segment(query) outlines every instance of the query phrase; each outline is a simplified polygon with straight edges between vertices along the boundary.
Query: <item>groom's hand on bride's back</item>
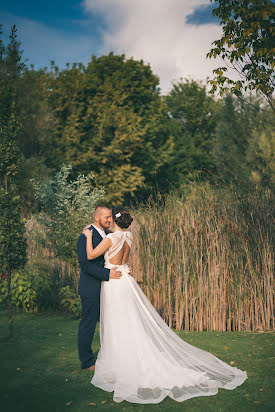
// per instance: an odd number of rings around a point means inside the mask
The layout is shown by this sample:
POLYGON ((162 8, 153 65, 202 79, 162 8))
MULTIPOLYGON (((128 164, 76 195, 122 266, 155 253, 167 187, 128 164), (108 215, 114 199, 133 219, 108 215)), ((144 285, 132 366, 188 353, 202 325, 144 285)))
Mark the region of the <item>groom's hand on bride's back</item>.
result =
POLYGON ((132 266, 128 264, 129 275, 133 276, 133 270, 132 266))
POLYGON ((111 268, 110 271, 109 278, 112 279, 120 279, 122 275, 121 272, 122 271, 117 270, 117 268, 115 267, 113 268, 111 268))

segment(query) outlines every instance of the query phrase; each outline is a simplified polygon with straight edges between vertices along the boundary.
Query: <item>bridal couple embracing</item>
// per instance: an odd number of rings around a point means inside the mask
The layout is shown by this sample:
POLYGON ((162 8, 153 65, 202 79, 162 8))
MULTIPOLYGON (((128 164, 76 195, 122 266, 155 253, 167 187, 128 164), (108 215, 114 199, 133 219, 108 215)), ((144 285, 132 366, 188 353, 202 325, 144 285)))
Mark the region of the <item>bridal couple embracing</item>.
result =
POLYGON ((132 233, 128 229, 133 220, 128 209, 122 206, 111 209, 106 203, 97 204, 94 214, 94 223, 86 227, 78 240, 77 247, 80 269, 79 293, 82 305, 82 313, 78 334, 78 349, 81 368, 95 372, 90 383, 106 391, 114 393, 113 398, 115 402, 125 401, 143 404, 160 402, 167 396, 179 402, 194 397, 216 395, 219 388, 232 390, 243 383, 247 378, 246 372, 231 366, 209 353, 187 343, 171 330, 146 297, 132 275, 132 268, 127 264, 133 241, 132 233), (97 321, 100 321, 100 341, 101 345, 96 361, 91 347, 97 321))

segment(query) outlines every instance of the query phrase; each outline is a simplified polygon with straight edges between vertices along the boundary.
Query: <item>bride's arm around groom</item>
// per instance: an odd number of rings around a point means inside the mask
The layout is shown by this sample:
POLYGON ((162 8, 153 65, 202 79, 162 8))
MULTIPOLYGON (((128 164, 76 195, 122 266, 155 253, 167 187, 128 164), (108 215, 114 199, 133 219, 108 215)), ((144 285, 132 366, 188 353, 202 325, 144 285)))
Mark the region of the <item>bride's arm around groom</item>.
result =
MULTIPOLYGON (((103 256, 100 256, 96 259, 92 260, 88 260, 86 249, 86 244, 87 240, 86 236, 82 233, 79 237, 77 243, 77 247, 78 259, 81 270, 81 275, 85 275, 84 280, 88 274, 89 278, 85 279, 90 283, 82 282, 85 284, 84 288, 86 289, 87 286, 90 285, 91 277, 99 281, 107 281, 111 278, 120 278, 122 274, 113 267, 111 270, 103 267, 104 263, 104 259, 103 256)), ((92 243, 95 248, 102 240, 99 235, 97 237, 95 230, 92 237, 92 243)), ((82 289, 81 281, 80 283, 80 289, 82 289)))

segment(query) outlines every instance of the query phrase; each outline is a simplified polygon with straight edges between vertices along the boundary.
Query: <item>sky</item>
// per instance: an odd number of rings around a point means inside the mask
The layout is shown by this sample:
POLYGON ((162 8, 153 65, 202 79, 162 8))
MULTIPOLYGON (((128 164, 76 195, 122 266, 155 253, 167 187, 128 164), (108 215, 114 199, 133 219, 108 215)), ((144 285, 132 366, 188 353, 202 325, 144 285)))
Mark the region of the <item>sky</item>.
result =
POLYGON ((23 54, 23 59, 28 64, 33 64, 35 68, 49 67, 52 60, 61 68, 65 67, 66 63, 80 62, 86 64, 90 61, 92 55, 101 56, 112 51, 117 54, 125 54, 127 58, 142 59, 151 65, 153 72, 159 76, 161 89, 164 94, 170 90, 173 83, 185 78, 205 81, 207 76, 211 77, 213 68, 218 67, 221 62, 211 59, 206 59, 206 53, 210 50, 212 42, 221 37, 221 28, 217 19, 212 16, 212 10, 215 6, 208 0, 51 0, 44 1, 32 0, 1 0, 0 7, 0 23, 2 27, 4 41, 7 45, 10 26, 16 24, 23 54))

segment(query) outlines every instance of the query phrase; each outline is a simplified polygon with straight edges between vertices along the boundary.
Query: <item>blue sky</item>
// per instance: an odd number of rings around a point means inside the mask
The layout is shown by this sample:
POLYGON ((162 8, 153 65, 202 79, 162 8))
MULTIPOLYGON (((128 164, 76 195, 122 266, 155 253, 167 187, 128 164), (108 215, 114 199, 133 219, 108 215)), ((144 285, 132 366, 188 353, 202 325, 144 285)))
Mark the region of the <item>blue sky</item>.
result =
POLYGON ((16 23, 18 30, 18 37, 22 44, 23 54, 23 59, 28 59, 28 63, 32 63, 36 68, 49 66, 52 59, 60 68, 64 67, 66 63, 81 62, 85 64, 89 61, 92 54, 98 55, 105 54, 112 50, 116 53, 125 53, 127 57, 142 58, 151 65, 154 71, 159 75, 162 87, 167 90, 170 83, 182 76, 192 76, 203 79, 209 74, 209 69, 206 63, 205 72, 198 69, 200 59, 205 60, 205 55, 213 39, 209 35, 212 29, 214 37, 217 32, 218 22, 212 15, 213 3, 207 0, 87 0, 80 1, 72 0, 49 0, 45 2, 32 0, 1 0, 0 9, 0 22, 3 26, 3 38, 6 44, 11 25, 16 23))

